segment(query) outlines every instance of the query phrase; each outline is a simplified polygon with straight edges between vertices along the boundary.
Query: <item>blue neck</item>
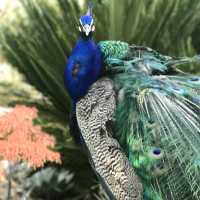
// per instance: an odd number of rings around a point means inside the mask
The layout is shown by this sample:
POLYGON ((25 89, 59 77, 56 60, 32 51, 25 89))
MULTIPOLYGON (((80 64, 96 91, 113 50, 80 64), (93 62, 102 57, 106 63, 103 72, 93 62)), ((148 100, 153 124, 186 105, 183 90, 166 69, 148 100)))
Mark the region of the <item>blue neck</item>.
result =
POLYGON ((67 89, 72 99, 75 103, 82 97, 86 94, 89 88, 98 78, 100 76, 102 64, 102 58, 100 50, 95 43, 91 37, 83 38, 82 36, 78 41, 73 49, 71 54, 68 60, 67 67, 66 65, 64 76, 66 89, 67 89))

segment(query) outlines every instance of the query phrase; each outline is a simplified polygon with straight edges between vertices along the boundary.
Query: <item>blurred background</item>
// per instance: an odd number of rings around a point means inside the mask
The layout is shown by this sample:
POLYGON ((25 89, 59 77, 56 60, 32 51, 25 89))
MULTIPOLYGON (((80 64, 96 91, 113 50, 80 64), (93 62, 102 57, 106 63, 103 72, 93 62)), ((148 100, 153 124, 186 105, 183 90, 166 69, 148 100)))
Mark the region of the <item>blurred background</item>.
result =
MULTIPOLYGON (((41 127, 43 131, 56 138, 56 144, 52 151, 58 151, 61 157, 61 164, 47 161, 41 167, 33 168, 25 162, 6 159, 3 152, 0 153, 1 160, 0 165, 0 200, 8 199, 61 200, 84 200, 107 199, 107 198, 91 169, 85 155, 75 143, 69 134, 69 122, 70 100, 63 86, 63 71, 70 52, 78 37, 77 23, 80 15, 86 11, 88 1, 84 0, 0 0, 0 121, 18 105, 24 105, 37 108, 38 115, 33 124, 41 127)), ((106 40, 121 40, 129 43, 148 46, 164 54, 172 56, 191 56, 200 53, 200 0, 195 0, 93 0, 96 25, 95 41, 106 40)), ((200 66, 188 65, 180 69, 186 72, 194 74, 200 74, 200 66)))

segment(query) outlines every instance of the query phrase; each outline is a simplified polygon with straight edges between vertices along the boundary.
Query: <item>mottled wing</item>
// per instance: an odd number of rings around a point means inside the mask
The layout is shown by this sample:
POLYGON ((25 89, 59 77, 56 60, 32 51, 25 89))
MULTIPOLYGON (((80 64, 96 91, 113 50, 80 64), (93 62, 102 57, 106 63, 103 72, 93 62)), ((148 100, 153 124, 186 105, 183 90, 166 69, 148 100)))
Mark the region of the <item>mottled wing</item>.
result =
POLYGON ((103 78, 98 81, 92 85, 86 96, 77 103, 77 107, 76 111, 78 123, 83 137, 91 155, 95 170, 98 174, 103 180, 105 184, 114 197, 118 200, 142 200, 143 191, 141 183, 134 170, 130 165, 126 156, 120 146, 117 140, 112 137, 112 130, 110 126, 113 119, 113 115, 116 107, 115 94, 112 81, 106 78, 103 78))

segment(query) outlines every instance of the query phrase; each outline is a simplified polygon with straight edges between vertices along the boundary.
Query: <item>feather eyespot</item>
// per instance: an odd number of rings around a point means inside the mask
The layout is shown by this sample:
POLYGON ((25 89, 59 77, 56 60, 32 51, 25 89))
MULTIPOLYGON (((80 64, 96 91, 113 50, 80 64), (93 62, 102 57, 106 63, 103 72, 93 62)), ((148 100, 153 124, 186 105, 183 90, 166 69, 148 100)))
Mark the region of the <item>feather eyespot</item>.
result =
POLYGON ((193 77, 189 80, 195 82, 200 80, 198 77, 193 77))
POLYGON ((161 159, 163 157, 163 153, 161 149, 159 148, 154 147, 152 148, 148 151, 148 157, 155 160, 161 159))
POLYGON ((153 154, 156 155, 160 155, 161 154, 161 150, 158 148, 156 148, 153 150, 153 154))
POLYGON ((188 79, 188 82, 192 84, 198 84, 198 86, 200 82, 200 78, 198 77, 190 77, 192 78, 188 79))

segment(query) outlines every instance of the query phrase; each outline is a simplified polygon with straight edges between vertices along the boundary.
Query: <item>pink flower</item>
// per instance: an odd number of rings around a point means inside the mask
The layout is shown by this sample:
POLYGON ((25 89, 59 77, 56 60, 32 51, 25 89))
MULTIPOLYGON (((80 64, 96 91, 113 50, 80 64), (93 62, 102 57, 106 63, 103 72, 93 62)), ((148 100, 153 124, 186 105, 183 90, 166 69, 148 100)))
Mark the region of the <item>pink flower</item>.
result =
POLYGON ((60 158, 60 154, 49 149, 49 147, 54 147, 55 143, 55 139, 51 136, 44 132, 42 130, 40 126, 34 126, 32 122, 37 116, 37 109, 32 107, 28 107, 20 105, 17 105, 12 111, 0 117, 0 155, 5 159, 11 161, 15 161, 24 160, 30 163, 34 168, 41 167, 47 161, 57 162, 59 163, 61 162, 60 158))

